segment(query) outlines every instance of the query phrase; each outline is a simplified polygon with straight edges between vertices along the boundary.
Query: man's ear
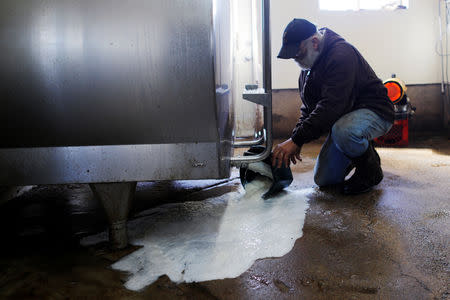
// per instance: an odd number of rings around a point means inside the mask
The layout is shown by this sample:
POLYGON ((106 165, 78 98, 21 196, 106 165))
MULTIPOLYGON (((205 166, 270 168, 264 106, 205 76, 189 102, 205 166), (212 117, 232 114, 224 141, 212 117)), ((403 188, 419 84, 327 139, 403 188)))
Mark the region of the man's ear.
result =
POLYGON ((312 40, 313 49, 316 51, 320 50, 319 49, 319 46, 320 42, 318 38, 317 37, 313 37, 312 40))

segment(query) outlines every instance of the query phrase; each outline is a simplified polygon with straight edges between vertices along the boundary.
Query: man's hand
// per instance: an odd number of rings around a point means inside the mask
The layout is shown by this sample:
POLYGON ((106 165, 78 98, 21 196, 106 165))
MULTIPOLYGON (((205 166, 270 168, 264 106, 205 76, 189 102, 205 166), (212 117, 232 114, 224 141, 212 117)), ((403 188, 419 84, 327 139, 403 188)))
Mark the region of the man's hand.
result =
POLYGON ((289 165, 291 160, 293 164, 296 164, 296 159, 302 161, 300 154, 301 148, 294 143, 291 138, 276 146, 273 152, 272 159, 272 166, 276 166, 278 168, 282 167, 283 162, 286 167, 290 166, 289 165))

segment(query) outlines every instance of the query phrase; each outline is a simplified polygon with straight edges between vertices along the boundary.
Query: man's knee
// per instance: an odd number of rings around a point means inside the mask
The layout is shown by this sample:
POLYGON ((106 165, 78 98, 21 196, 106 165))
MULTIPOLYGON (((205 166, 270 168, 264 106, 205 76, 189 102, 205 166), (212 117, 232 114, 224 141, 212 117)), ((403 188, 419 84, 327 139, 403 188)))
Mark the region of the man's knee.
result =
POLYGON ((333 125, 332 129, 331 136, 333 140, 340 150, 346 152, 347 145, 354 143, 362 137, 362 133, 360 129, 349 119, 345 118, 341 118, 333 125))

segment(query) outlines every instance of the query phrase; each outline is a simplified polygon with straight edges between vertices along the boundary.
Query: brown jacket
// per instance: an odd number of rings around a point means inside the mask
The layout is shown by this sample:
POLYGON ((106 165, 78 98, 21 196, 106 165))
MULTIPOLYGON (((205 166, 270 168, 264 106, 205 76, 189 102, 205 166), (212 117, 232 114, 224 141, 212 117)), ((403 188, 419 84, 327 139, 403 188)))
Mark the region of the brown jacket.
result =
POLYGON ((387 91, 382 82, 356 48, 347 42, 337 34, 329 29, 323 27, 324 35, 323 48, 321 53, 310 70, 304 70, 300 73, 299 84, 300 97, 303 103, 301 110, 302 114, 292 134, 292 140, 299 146, 318 138, 330 130, 334 123, 343 115, 357 109, 366 108, 371 110, 387 121, 394 121, 394 107, 387 95, 387 91))

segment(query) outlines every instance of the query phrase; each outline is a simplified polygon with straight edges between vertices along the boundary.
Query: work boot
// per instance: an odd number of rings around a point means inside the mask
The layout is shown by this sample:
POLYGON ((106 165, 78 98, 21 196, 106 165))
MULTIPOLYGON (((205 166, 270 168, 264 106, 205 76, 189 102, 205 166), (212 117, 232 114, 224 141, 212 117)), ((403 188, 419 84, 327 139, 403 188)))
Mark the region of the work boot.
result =
POLYGON ((344 182, 343 193, 346 194, 358 194, 366 192, 370 190, 374 186, 380 183, 383 178, 383 174, 380 163, 380 158, 374 147, 373 142, 370 142, 368 148, 365 153, 360 156, 356 158, 352 159, 352 161, 356 168, 355 172, 352 177, 348 180, 344 182))
POLYGON ((381 163, 379 155, 376 150, 375 148, 374 141, 372 140, 370 141, 369 142, 369 147, 372 147, 373 151, 375 154, 376 159, 379 165, 381 165, 381 163))

